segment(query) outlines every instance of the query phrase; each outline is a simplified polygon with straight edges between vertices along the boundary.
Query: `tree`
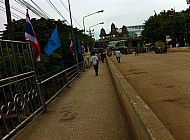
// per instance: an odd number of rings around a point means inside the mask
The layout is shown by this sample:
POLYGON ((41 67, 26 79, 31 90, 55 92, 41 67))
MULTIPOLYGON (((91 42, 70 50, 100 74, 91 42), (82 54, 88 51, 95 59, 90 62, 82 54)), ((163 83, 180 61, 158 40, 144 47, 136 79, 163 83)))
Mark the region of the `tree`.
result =
MULTIPOLYGON (((185 25, 188 25, 190 23, 190 19, 188 15, 189 11, 188 10, 180 12, 174 12, 176 13, 171 16, 171 12, 169 9, 166 13, 165 9, 164 11, 162 11, 157 15, 156 13, 154 16, 150 16, 145 22, 145 26, 143 32, 142 30, 142 35, 144 39, 145 43, 154 43, 159 40, 165 41, 166 37, 166 35, 171 37, 173 41, 173 44, 175 44, 177 40, 181 45, 180 46, 184 45, 184 38, 188 39, 189 33, 188 34, 189 28, 190 27, 185 25)), ((190 40, 186 40, 186 42, 189 42, 190 40)))
MULTIPOLYGON (((63 67, 61 62, 61 58, 63 58, 63 63, 65 68, 75 64, 72 53, 70 51, 70 42, 69 38, 71 33, 71 26, 66 24, 65 21, 50 19, 43 19, 45 18, 38 19, 32 18, 34 19, 31 19, 32 24, 37 37, 41 48, 41 55, 40 53, 41 60, 37 65, 40 75, 45 75, 43 74, 48 73, 56 69, 62 69, 63 67), (51 36, 56 26, 57 26, 59 36, 61 43, 62 46, 60 48, 62 49, 58 49, 53 52, 49 57, 45 54, 44 50, 47 44, 47 43, 51 36), (62 52, 63 56, 61 56, 60 51, 62 52)), ((20 19, 22 20, 13 20, 13 28, 15 35, 15 40, 21 41, 25 41, 25 36, 24 38, 25 30, 25 19, 20 19)), ((82 42, 83 40, 84 45, 92 45, 94 44, 94 40, 89 36, 82 33, 82 31, 76 28, 74 28, 75 39, 75 43, 79 38, 82 42)), ((6 28, 3 32, 2 30, 1 39, 7 40, 8 36, 7 25, 6 26, 5 24, 6 28)), ((76 44, 76 49, 78 53, 78 49, 77 42, 76 44)))

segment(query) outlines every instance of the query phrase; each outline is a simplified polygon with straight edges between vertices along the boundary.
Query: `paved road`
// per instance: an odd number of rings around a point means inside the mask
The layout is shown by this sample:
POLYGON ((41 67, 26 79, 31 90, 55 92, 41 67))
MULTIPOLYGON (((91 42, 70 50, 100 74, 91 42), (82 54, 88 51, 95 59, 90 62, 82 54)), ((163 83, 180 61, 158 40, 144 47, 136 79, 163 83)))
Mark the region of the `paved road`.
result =
POLYGON ((169 52, 166 54, 162 54, 148 53, 140 54, 139 56, 131 55, 123 55, 121 58, 121 63, 117 63, 115 57, 111 57, 111 59, 115 64, 127 80, 134 88, 141 97, 149 106, 159 118, 163 123, 166 127, 177 140, 190 140, 190 52, 169 52))
POLYGON ((47 107, 48 113, 39 116, 25 129, 16 137, 15 136, 14 140, 101 140, 105 139, 112 140, 133 140, 129 126, 123 111, 119 102, 119 100, 112 81, 110 73, 106 62, 100 65, 100 69, 99 74, 100 75, 96 76, 92 68, 88 69, 80 75, 81 76, 71 83, 70 88, 66 89, 47 107))

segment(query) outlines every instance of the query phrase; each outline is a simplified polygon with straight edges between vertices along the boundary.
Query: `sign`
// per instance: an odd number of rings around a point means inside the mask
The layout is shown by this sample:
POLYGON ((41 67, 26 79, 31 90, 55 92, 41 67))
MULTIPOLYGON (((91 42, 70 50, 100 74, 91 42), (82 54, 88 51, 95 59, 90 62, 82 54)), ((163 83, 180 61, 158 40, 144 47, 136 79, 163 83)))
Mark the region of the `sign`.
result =
POLYGON ((166 42, 168 42, 172 41, 172 40, 169 35, 166 35, 166 42))

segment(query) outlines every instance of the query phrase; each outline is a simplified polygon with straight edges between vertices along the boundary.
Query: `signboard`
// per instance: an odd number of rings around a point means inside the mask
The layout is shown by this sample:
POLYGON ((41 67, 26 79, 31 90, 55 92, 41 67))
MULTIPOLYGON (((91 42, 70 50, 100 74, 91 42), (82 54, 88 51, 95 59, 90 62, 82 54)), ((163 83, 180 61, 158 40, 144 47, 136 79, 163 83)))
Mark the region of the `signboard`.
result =
POLYGON ((166 35, 166 42, 168 42, 172 41, 172 40, 169 35, 166 35))

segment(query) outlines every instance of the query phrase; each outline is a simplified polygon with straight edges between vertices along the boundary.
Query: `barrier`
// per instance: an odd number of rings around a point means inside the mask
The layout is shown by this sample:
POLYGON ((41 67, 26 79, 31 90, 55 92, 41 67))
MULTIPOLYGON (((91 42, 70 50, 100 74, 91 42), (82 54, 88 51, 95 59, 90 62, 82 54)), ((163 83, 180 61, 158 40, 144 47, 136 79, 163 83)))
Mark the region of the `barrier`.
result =
POLYGON ((174 47, 172 48, 168 48, 168 52, 190 52, 190 47, 174 47))
POLYGON ((123 108, 127 116, 135 137, 139 140, 174 140, 174 138, 167 129, 153 112, 142 99, 136 92, 134 89, 127 81, 117 68, 109 58, 107 56, 107 59, 108 65, 118 93, 123 108))
POLYGON ((9 139, 26 126, 37 116, 43 111, 45 114, 46 110, 46 105, 52 101, 65 87, 68 87, 71 82, 80 75, 80 74, 85 68, 84 60, 64 70, 60 69, 53 71, 38 78, 35 69, 32 55, 31 51, 31 47, 29 46, 29 42, 14 41, 8 40, 0 40, 0 69, 1 67, 0 74, 0 139, 4 140, 9 139))

